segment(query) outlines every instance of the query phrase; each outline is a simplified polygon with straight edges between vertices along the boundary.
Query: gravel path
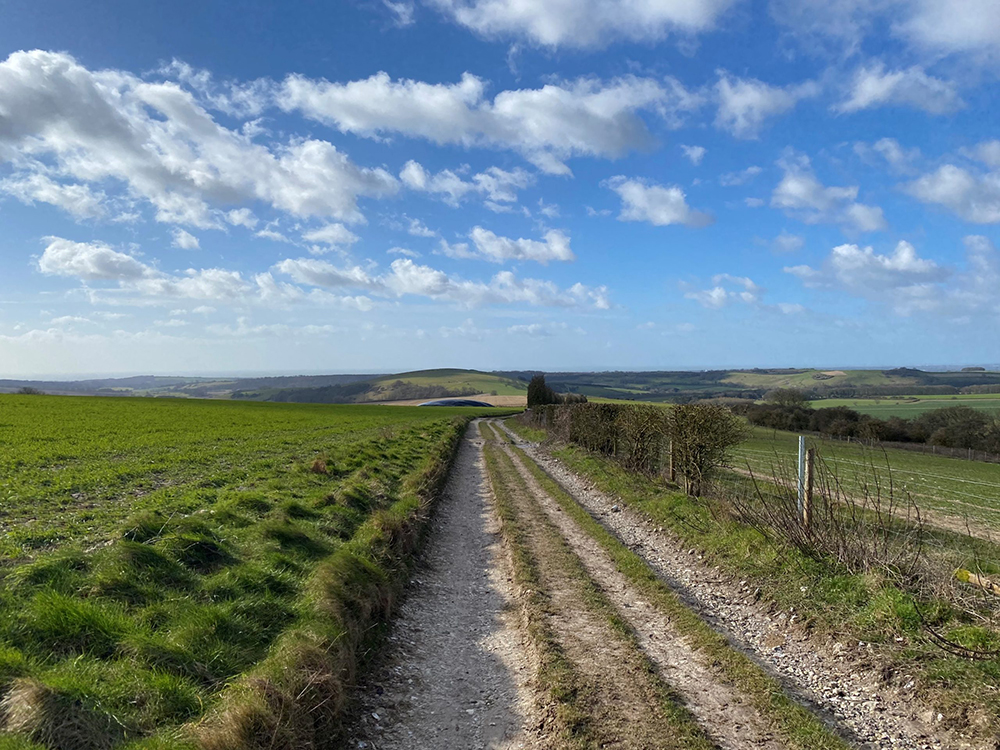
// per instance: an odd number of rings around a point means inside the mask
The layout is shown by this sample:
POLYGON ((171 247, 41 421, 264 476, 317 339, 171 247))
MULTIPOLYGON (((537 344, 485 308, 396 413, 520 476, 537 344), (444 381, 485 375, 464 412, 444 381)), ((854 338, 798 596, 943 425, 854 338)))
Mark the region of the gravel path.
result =
POLYGON ((602 548, 568 516, 537 482, 513 452, 507 451, 540 508, 559 531, 595 582, 634 630, 641 648, 657 667, 670 686, 684 697, 686 706, 721 750, 748 750, 752 748, 779 750, 785 745, 775 739, 770 727, 734 687, 720 677, 705 658, 676 633, 669 618, 655 606, 645 600, 602 548))
POLYGON ((995 750, 995 742, 974 741, 960 735, 947 733, 938 723, 941 716, 919 704, 907 691, 914 686, 909 674, 888 675, 886 681, 880 671, 877 652, 872 644, 831 640, 822 643, 795 627, 795 612, 776 611, 757 603, 760 592, 747 582, 731 581, 663 529, 655 526, 647 517, 608 496, 561 464, 536 444, 528 443, 508 430, 512 439, 591 513, 642 558, 707 621, 784 682, 848 727, 860 740, 876 748, 911 748, 915 750, 995 750))
POLYGON ((533 731, 535 704, 530 684, 536 672, 518 627, 510 589, 509 564, 502 549, 482 457, 477 423, 466 432, 442 498, 437 505, 425 553, 390 632, 388 652, 380 658, 366 684, 361 686, 361 718, 354 731, 351 747, 375 750, 436 750, 447 748, 506 750, 541 746, 533 731))

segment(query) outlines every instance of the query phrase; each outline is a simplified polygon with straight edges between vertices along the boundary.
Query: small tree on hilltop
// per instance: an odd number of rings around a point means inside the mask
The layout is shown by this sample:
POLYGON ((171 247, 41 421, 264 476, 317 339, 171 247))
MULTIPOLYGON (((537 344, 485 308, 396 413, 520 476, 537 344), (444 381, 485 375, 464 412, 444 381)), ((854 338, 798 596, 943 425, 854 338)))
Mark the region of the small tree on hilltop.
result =
POLYGON ((667 418, 667 427, 672 446, 675 471, 683 480, 685 490, 689 496, 695 497, 701 495, 703 483, 718 468, 727 465, 731 449, 749 438, 750 430, 746 422, 724 407, 712 404, 682 404, 672 407, 667 418))

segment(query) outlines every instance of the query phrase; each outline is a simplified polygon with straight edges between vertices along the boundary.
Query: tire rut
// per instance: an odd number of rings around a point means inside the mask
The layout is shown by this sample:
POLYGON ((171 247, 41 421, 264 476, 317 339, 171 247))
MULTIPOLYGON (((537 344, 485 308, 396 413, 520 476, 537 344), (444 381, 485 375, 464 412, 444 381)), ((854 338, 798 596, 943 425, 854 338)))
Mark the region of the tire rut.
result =
POLYGON ((944 730, 938 723, 940 715, 922 705, 905 691, 913 685, 909 675, 897 675, 899 687, 883 684, 873 644, 853 642, 849 645, 838 641, 819 643, 794 627, 795 613, 776 612, 757 603, 752 584, 726 580, 719 570, 704 563, 678 540, 637 511, 612 499, 536 445, 525 441, 501 425, 512 440, 586 510, 637 555, 703 619, 793 691, 836 722, 868 747, 922 750, 993 750, 996 741, 974 739, 944 730))
POLYGON ((725 750, 744 750, 750 748, 778 750, 784 747, 768 724, 732 685, 720 678, 702 656, 674 631, 669 618, 646 600, 617 568, 614 563, 573 520, 569 518, 527 470, 517 455, 504 446, 545 516, 553 523, 572 550, 621 615, 631 626, 643 651, 659 669, 664 680, 684 697, 686 706, 717 745, 725 750))

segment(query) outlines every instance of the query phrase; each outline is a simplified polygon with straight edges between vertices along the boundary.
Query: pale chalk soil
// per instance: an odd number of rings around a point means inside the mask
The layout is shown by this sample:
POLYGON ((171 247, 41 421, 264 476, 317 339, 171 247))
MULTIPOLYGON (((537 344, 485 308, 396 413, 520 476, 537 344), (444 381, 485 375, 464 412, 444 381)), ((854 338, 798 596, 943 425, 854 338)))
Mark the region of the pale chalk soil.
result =
POLYGON ((391 628, 388 646, 360 686, 360 717, 353 730, 349 747, 375 750, 460 748, 505 750, 544 746, 535 729, 542 723, 537 717, 532 684, 536 670, 531 651, 519 628, 508 560, 502 546, 483 460, 477 423, 467 430, 443 494, 435 510, 423 556, 410 583, 405 600, 391 628))

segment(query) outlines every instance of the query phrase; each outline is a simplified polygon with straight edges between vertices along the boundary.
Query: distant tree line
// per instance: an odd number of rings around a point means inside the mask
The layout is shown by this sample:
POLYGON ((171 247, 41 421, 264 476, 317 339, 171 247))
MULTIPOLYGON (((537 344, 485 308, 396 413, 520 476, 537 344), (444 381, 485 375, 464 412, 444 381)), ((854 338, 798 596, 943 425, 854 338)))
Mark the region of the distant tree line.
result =
POLYGON ((846 407, 812 408, 808 405, 806 395, 793 389, 779 389, 768 394, 765 403, 734 406, 734 411, 745 416, 752 425, 795 432, 815 432, 841 438, 848 437, 861 440, 920 443, 951 448, 969 449, 1000 454, 1000 420, 989 414, 964 406, 955 406, 929 411, 910 419, 895 417, 883 420, 846 407))

